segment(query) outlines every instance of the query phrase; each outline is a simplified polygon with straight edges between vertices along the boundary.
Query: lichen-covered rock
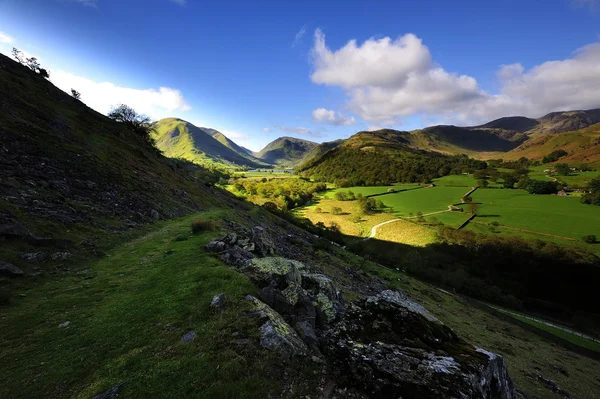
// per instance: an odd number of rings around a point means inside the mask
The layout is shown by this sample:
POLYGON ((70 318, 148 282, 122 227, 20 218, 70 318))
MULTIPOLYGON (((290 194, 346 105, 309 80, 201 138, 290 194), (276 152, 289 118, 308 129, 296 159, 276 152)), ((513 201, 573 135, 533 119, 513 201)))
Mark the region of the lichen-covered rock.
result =
POLYGON ((348 392, 348 397, 389 398, 480 398, 511 399, 516 397, 505 363, 501 357, 475 348, 458 338, 454 332, 440 322, 422 307, 411 300, 402 292, 384 291, 380 294, 358 302, 349 308, 345 318, 329 331, 329 343, 326 351, 340 386, 340 392, 348 392))
POLYGON ((214 240, 206 244, 205 248, 210 251, 215 252, 220 252, 224 250, 226 246, 227 245, 223 242, 218 240, 214 240))
POLYGON ((11 277, 19 277, 24 275, 23 271, 17 267, 7 262, 1 261, 0 262, 0 275, 3 275, 11 277))
POLYGON ((252 241, 255 246, 253 251, 258 255, 263 257, 268 256, 274 255, 276 253, 275 244, 269 232, 264 228, 260 226, 255 226, 252 230, 252 241))
POLYGON ((306 290, 311 292, 315 294, 321 293, 325 295, 330 299, 336 299, 338 296, 337 291, 331 279, 323 274, 310 273, 302 274, 302 280, 303 286, 306 290))
POLYGON ((284 289, 289 285, 293 283, 299 286, 302 285, 301 271, 305 269, 305 265, 301 262, 279 257, 267 257, 263 258, 254 258, 245 273, 249 275, 259 286, 270 285, 274 281, 279 288, 284 289))
POLYGON ((298 335, 294 329, 289 326, 281 316, 267 305, 256 298, 251 296, 245 298, 253 303, 255 310, 252 314, 253 316, 265 319, 265 321, 260 327, 260 342, 261 346, 269 350, 276 351, 289 358, 300 355, 305 355, 309 352, 306 345, 298 335))
POLYGON ((322 293, 318 293, 314 305, 317 310, 318 320, 323 324, 327 324, 333 322, 336 318, 338 314, 332 301, 332 300, 322 293))

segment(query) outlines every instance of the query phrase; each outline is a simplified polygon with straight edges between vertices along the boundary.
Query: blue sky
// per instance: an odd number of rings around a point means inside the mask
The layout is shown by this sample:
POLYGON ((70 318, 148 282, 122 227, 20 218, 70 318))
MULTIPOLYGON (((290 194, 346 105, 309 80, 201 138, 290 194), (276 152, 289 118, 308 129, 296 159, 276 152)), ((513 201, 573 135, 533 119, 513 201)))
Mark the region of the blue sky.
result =
POLYGON ((0 51, 7 54, 13 46, 38 57, 51 72, 51 81, 67 91, 71 86, 81 91, 83 102, 104 113, 110 105, 125 102, 154 118, 176 116, 201 126, 218 128, 240 144, 256 150, 277 137, 287 135, 320 142, 346 137, 360 130, 387 127, 408 130, 438 123, 473 124, 508 115, 540 116, 553 110, 600 107, 600 4, 593 0, 413 1, 298 1, 100 0, 0 0, 0 51))

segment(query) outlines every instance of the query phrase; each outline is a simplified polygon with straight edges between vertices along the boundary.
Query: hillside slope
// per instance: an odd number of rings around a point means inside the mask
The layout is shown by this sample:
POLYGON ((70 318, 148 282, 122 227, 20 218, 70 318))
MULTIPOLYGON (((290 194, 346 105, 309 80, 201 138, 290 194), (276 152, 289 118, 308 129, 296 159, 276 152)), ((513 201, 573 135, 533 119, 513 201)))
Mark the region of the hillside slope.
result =
POLYGON ((561 149, 567 151, 568 155, 560 159, 560 162, 575 163, 600 164, 600 124, 596 124, 585 128, 570 132, 533 137, 523 143, 516 148, 504 154, 499 154, 500 157, 507 160, 515 160, 524 157, 534 160, 540 160, 554 151, 561 149))
POLYGON ((250 162, 261 165, 262 167, 269 166, 269 165, 259 160, 252 155, 252 151, 238 145, 232 140, 227 137, 222 133, 215 129, 209 128, 200 128, 203 130, 225 146, 238 154, 243 157, 248 159, 250 162))
POLYGON ((318 145, 316 143, 306 140, 289 137, 281 137, 268 144, 261 150, 253 155, 264 162, 276 165, 287 167, 293 166, 302 161, 305 156, 314 148, 318 145))
POLYGON ((208 165, 217 164, 228 167, 240 166, 259 167, 265 165, 245 154, 241 148, 235 150, 228 139, 219 132, 210 129, 200 128, 186 121, 175 118, 165 118, 153 124, 154 132, 153 136, 156 140, 157 146, 167 157, 184 159, 202 165, 208 165), (219 139, 225 141, 228 145, 223 144, 219 139))

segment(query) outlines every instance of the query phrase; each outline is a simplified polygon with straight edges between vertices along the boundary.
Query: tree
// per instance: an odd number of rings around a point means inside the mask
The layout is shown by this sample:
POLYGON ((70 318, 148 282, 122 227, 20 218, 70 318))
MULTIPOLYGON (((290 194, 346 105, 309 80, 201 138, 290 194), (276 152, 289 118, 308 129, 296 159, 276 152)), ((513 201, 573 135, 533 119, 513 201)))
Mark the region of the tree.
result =
POLYGON ((565 163, 555 164, 555 169, 560 175, 564 176, 568 176, 570 172, 570 168, 568 164, 565 163))
POLYGON ((24 56, 22 52, 16 48, 13 47, 12 51, 12 55, 15 60, 21 64, 24 64, 24 56))
POLYGON ((503 186, 506 188, 514 188, 515 183, 519 180, 512 174, 508 173, 502 175, 503 181, 503 186))
POLYGON ((73 89, 71 89, 71 93, 72 97, 78 100, 80 100, 81 96, 81 95, 77 90, 73 89))
POLYGON ((476 215, 479 209, 480 205, 480 204, 473 202, 471 202, 467 204, 469 211, 472 215, 476 215))
POLYGON ((26 59, 26 66, 27 66, 33 71, 37 73, 40 70, 41 66, 38 61, 36 57, 31 57, 26 59))
POLYGON ((111 109, 108 115, 108 117, 122 124, 126 125, 126 127, 137 135, 143 138, 146 142, 154 147, 155 146, 155 142, 151 135, 153 129, 150 123, 151 121, 149 117, 138 113, 132 108, 124 104, 119 104, 111 109))
POLYGON ((583 236, 582 239, 584 242, 589 243, 591 244, 596 243, 597 239, 596 235, 585 235, 587 236, 583 236))
POLYGON ((490 185, 489 184, 488 180, 484 179, 481 179, 477 181, 478 187, 482 188, 486 188, 490 185))
POLYGON ((333 207, 332 210, 332 214, 335 215, 341 215, 342 213, 342 209, 339 207, 333 207))
POLYGON ((315 211, 317 214, 321 214, 322 212, 322 208, 318 207, 316 209, 315 207, 315 211))

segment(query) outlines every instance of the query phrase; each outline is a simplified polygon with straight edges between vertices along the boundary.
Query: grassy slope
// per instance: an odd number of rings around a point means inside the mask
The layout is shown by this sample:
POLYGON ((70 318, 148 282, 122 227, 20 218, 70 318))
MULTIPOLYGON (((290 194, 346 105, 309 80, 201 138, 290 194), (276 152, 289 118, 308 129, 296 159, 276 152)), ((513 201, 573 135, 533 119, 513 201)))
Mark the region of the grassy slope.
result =
MULTIPOLYGON (((252 318, 239 318, 240 311, 250 310, 243 296, 258 293, 246 277, 227 267, 204 250, 203 246, 220 232, 208 232, 195 236, 190 234, 191 216, 172 222, 165 222, 153 227, 144 235, 114 249, 103 259, 75 266, 74 272, 50 281, 20 280, 12 288, 21 294, 9 307, 2 310, 0 345, 3 349, 0 355, 0 371, 4 382, 0 386, 0 397, 21 398, 88 398, 126 380, 124 396, 134 398, 158 397, 241 398, 263 398, 279 386, 278 359, 257 346, 257 326, 252 318), (212 314, 208 306, 213 295, 225 292, 228 300, 224 313, 212 314), (192 328, 198 334, 192 344, 181 343, 181 336, 192 328), (237 338, 250 338, 254 344, 235 344, 237 338), (70 320, 70 325, 62 329, 57 325, 70 320)), ((203 218, 219 219, 226 214, 219 210, 201 214, 203 218)))
POLYGON ((214 129, 203 128, 209 134, 215 139, 228 148, 257 165, 262 165, 261 167, 266 167, 271 166, 263 162, 254 157, 249 151, 238 145, 233 141, 227 137, 222 133, 214 129))
POLYGON ((540 160, 545 156, 556 150, 563 149, 570 154, 561 159, 557 162, 578 163, 586 163, 594 165, 600 165, 600 124, 596 124, 580 130, 558 134, 533 137, 510 152, 500 155, 501 158, 508 160, 515 160, 523 157, 540 160))
POLYGON ((270 164, 291 167, 301 162, 307 154, 317 146, 317 144, 311 141, 288 137, 281 137, 268 144, 261 150, 254 154, 255 157, 270 164))
POLYGON ((239 153, 232 149, 227 147, 200 128, 180 119, 172 118, 166 118, 154 123, 155 130, 154 137, 157 143, 157 147, 163 151, 166 156, 174 158, 182 158, 203 165, 219 164, 230 167, 235 165, 242 166, 259 167, 265 165, 261 162, 254 160, 248 154, 239 153))
MULTIPOLYGON (((88 256, 89 249, 78 245, 84 238, 94 243, 98 252, 102 252, 116 243, 129 237, 128 227, 133 219, 139 222, 134 213, 145 213, 154 207, 164 216, 180 214, 211 205, 217 201, 208 194, 203 184, 197 184, 190 175, 177 168, 174 162, 156 154, 143 144, 141 140, 121 125, 92 110, 24 67, 0 54, 0 151, 5 151, 0 158, 0 218, 13 219, 28 227, 38 236, 59 238, 72 241, 75 245, 67 250, 75 256, 69 261, 75 264, 83 257, 88 256), (65 223, 53 215, 57 206, 67 207, 85 220, 79 223, 65 223), (75 180, 88 180, 98 183, 96 188, 75 191, 72 184, 75 180), (50 216, 25 211, 25 206, 38 202, 40 208, 48 207, 50 216), (71 186, 69 192, 60 193, 51 185, 55 180, 71 186), (129 203, 136 203, 135 212, 128 210, 129 203), (9 160, 16 155, 14 162, 9 160)), ((40 265, 23 263, 18 254, 22 252, 46 252, 48 248, 33 247, 25 243, 8 241, 1 244, 0 259, 13 263, 28 273, 35 267, 52 274, 57 262, 50 262, 40 265)), ((4 290, 4 285, 0 284, 0 292, 4 290)))

